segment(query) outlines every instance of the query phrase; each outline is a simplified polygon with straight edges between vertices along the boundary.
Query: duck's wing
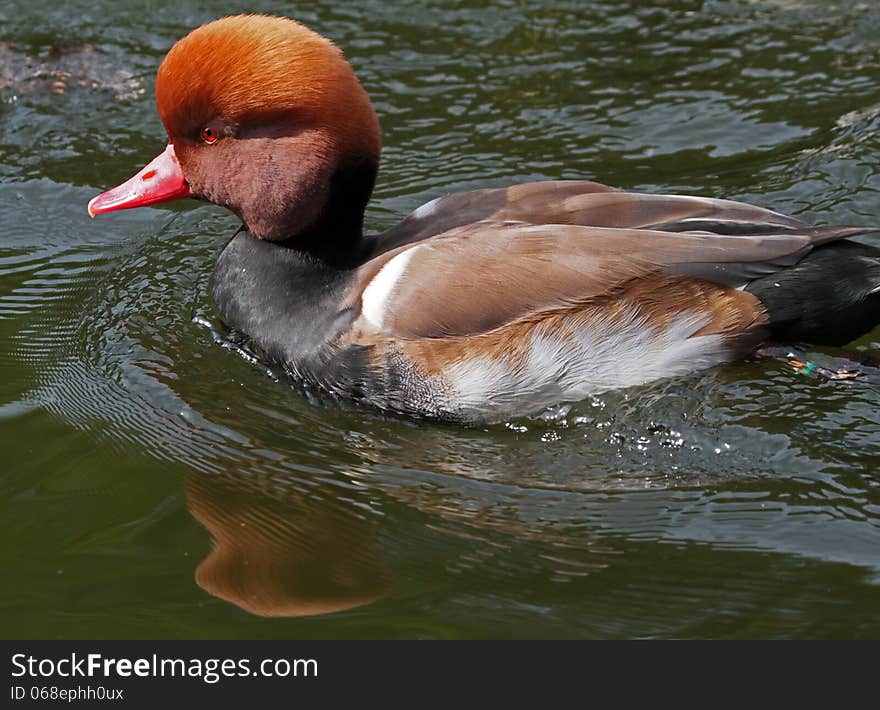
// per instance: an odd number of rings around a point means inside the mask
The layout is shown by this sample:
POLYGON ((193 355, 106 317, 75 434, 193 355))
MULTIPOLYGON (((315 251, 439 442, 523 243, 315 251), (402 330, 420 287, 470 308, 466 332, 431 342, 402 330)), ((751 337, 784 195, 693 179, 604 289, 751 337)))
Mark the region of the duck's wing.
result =
POLYGON ((752 205, 728 200, 676 195, 658 195, 624 192, 598 183, 585 181, 546 181, 521 184, 505 188, 493 188, 457 193, 432 200, 416 210, 399 224, 375 239, 375 255, 468 225, 484 221, 575 225, 627 229, 649 229, 672 232, 699 230, 728 235, 766 234, 809 228, 803 221, 752 205))
POLYGON ((726 235, 703 231, 690 232, 596 226, 527 224, 485 221, 463 226, 381 255, 360 269, 345 304, 360 315, 362 329, 394 338, 443 338, 481 334, 523 318, 581 304, 605 303, 612 309, 615 295, 635 288, 643 301, 655 303, 656 318, 682 311, 703 311, 730 330, 732 319, 738 324, 761 321, 765 313, 753 295, 738 290, 753 280, 797 263, 816 245, 871 230, 857 227, 787 228, 778 233, 726 235), (669 291, 669 284, 685 279, 694 287, 669 291), (736 312, 711 312, 735 307, 736 312))

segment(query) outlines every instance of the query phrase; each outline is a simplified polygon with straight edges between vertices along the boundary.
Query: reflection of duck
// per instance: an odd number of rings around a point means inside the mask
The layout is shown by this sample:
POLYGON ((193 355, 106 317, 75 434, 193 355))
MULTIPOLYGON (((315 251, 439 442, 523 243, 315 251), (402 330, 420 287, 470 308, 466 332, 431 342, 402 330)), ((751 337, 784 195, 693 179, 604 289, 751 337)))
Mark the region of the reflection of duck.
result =
POLYGON ((219 256, 213 294, 226 320, 257 342, 268 355, 315 384, 382 407, 424 417, 473 423, 502 419, 601 391, 683 374, 748 354, 767 338, 845 344, 880 322, 880 250, 845 240, 872 228, 813 227, 799 220, 741 203, 695 197, 629 194, 592 182, 540 182, 452 195, 424 205, 385 235, 364 238, 361 226, 378 167, 381 135, 371 102, 340 52, 326 39, 289 19, 242 15, 209 23, 177 42, 161 64, 156 81, 157 105, 170 141, 164 152, 133 178, 89 202, 90 215, 192 196, 231 208, 246 225, 219 256))
POLYGON ((375 547, 375 530, 371 523, 333 497, 311 490, 307 493, 287 489, 260 477, 197 474, 190 477, 187 486, 187 497, 190 510, 212 535, 214 547, 196 571, 196 582, 206 591, 253 614, 270 617, 308 616, 340 611, 375 601, 385 595, 391 585, 391 575, 375 547))

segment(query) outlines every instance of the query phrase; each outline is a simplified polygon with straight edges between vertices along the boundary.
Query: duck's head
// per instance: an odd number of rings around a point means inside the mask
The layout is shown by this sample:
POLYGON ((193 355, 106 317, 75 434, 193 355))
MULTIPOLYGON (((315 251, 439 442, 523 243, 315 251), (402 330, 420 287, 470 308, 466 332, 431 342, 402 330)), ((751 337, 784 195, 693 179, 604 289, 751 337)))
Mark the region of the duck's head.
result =
POLYGON ((358 231, 378 166, 381 140, 378 121, 370 101, 341 51, 325 38, 291 19, 258 15, 226 17, 196 29, 173 46, 157 70, 156 103, 169 140, 165 150, 130 180, 94 198, 88 205, 90 215, 147 205, 191 196, 227 207, 242 219, 251 233, 262 239, 279 240, 303 234, 328 218, 337 226, 358 231))

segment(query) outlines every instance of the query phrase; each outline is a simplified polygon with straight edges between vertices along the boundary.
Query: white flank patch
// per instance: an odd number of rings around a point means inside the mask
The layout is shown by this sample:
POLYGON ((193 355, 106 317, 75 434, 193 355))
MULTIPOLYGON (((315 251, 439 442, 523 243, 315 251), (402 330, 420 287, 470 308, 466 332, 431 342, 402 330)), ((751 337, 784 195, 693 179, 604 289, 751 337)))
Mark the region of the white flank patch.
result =
POLYGON ((362 303, 361 314, 371 323, 378 328, 382 327, 388 302, 394 294, 396 285, 402 277, 409 262, 418 247, 412 247, 396 255, 385 264, 373 278, 364 290, 361 299, 362 303))
POLYGON ((420 219, 428 216, 434 213, 441 198, 436 198, 417 208, 411 215, 412 217, 420 219))
POLYGON ((599 392, 628 387, 662 378, 682 375, 726 361, 729 356, 721 335, 690 337, 708 322, 708 317, 698 313, 682 313, 663 329, 653 328, 644 317, 631 313, 616 321, 592 321, 590 330, 581 327, 570 339, 537 329, 532 336, 524 362, 516 367, 506 360, 480 357, 458 362, 443 373, 453 392, 453 404, 464 414, 476 420, 485 420, 488 415, 494 420, 536 411, 566 401, 577 401, 599 392))

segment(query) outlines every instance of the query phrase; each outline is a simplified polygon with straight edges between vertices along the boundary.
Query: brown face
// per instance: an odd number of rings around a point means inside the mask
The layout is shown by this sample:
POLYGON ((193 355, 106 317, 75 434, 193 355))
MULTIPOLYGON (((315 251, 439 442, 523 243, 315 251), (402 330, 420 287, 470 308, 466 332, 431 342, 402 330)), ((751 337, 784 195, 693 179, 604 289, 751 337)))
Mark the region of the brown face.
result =
POLYGON ((157 106, 172 147, 128 182, 90 202, 90 214, 133 207, 191 195, 227 207, 240 216, 254 236, 279 240, 302 232, 314 223, 326 202, 333 174, 351 164, 378 163, 380 144, 378 122, 367 95, 339 50, 324 38, 290 19, 261 16, 240 16, 221 19, 198 28, 174 46, 160 65, 156 84, 157 106))
POLYGON ((326 201, 331 178, 338 159, 332 148, 332 138, 325 130, 299 125, 292 118, 278 118, 275 123, 255 126, 238 126, 215 119, 208 134, 220 136, 210 142, 193 140, 181 137, 173 139, 174 149, 194 196, 228 208, 241 218, 255 236, 266 239, 282 239, 302 232, 314 223, 326 201))

